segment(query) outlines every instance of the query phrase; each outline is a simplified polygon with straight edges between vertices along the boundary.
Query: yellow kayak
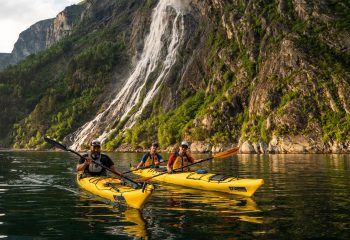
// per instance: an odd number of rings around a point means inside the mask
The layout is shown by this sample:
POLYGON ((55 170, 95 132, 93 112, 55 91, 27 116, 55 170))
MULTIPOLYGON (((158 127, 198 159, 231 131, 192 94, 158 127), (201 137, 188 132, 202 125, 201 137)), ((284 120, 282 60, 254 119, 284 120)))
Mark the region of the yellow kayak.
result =
POLYGON ((120 203, 125 202, 129 206, 136 209, 141 209, 151 195, 154 189, 153 185, 148 184, 143 188, 138 189, 123 185, 119 179, 108 177, 82 177, 82 173, 80 171, 77 175, 77 181, 80 187, 85 190, 93 194, 116 203, 120 203))
MULTIPOLYGON (((169 183, 202 190, 223 192, 232 194, 236 194, 244 196, 251 197, 264 183, 264 179, 241 179, 233 177, 229 177, 224 175, 208 173, 186 172, 181 173, 165 174, 152 178, 157 181, 169 183)), ((146 179, 154 176, 160 174, 162 170, 152 168, 140 169, 132 172, 146 179)))

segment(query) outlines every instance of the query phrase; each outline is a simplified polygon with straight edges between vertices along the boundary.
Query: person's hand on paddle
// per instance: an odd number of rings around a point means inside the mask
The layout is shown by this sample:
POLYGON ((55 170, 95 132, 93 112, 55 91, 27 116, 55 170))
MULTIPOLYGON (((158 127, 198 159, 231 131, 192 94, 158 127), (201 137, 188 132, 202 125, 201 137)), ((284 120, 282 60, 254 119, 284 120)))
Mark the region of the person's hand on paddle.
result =
POLYGON ((76 169, 78 171, 84 171, 84 170, 88 165, 92 163, 92 159, 85 158, 84 162, 79 164, 79 163, 77 164, 76 169))
POLYGON ((86 158, 84 162, 84 165, 87 166, 91 164, 92 163, 92 159, 88 158, 86 158))
POLYGON ((170 166, 167 166, 167 172, 170 174, 174 172, 170 166))

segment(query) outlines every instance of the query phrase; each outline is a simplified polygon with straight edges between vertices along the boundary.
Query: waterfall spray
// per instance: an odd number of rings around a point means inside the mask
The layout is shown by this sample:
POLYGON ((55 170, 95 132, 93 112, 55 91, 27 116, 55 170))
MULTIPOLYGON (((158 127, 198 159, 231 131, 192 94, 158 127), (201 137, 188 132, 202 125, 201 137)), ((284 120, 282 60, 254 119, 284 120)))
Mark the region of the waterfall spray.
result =
POLYGON ((97 132, 102 129, 102 134, 99 134, 99 140, 103 142, 113 130, 111 124, 116 121, 126 121, 124 128, 131 128, 144 109, 150 102, 158 92, 163 81, 167 76, 176 60, 176 54, 183 44, 184 33, 185 29, 184 24, 184 14, 186 14, 190 0, 160 0, 153 11, 149 34, 146 38, 141 56, 133 71, 117 94, 104 111, 100 113, 92 120, 81 127, 70 136, 70 140, 73 144, 71 148, 77 150, 88 140, 96 136, 97 132), (140 106, 132 115, 130 112, 136 105, 140 106), (157 73, 155 78, 151 78, 152 73, 157 73), (147 92, 146 96, 142 96, 143 91, 147 92))

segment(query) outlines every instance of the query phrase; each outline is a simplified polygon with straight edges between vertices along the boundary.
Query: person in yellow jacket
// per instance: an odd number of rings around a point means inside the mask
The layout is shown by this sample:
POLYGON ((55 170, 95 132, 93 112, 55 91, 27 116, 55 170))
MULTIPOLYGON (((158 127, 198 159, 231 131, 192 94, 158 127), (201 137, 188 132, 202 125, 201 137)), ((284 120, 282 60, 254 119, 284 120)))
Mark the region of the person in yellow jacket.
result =
POLYGON ((157 152, 158 147, 159 147, 158 143, 154 142, 156 143, 152 143, 151 148, 150 146, 150 151, 143 156, 140 162, 137 166, 136 168, 138 169, 142 167, 159 167, 160 162, 164 160, 163 159, 162 156, 158 153, 157 152))
POLYGON ((186 152, 188 150, 189 146, 188 142, 186 141, 182 141, 178 153, 177 151, 171 154, 167 165, 167 169, 168 173, 173 173, 174 171, 179 172, 185 172, 189 171, 189 167, 186 167, 190 164, 201 161, 199 160, 195 160, 190 154, 186 152))

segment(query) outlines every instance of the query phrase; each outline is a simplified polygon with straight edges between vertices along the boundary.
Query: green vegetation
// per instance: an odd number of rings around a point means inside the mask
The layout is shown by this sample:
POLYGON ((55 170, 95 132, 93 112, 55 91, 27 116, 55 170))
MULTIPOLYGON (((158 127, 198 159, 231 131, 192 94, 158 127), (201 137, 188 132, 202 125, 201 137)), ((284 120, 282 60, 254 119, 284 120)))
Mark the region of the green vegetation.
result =
POLYGON ((81 38, 77 35, 73 35, 61 41, 45 51, 29 56, 23 61, 0 72, 0 90, 2 97, 0 105, 4 110, 4 115, 0 119, 1 128, 0 133, 1 145, 5 146, 11 144, 16 148, 43 148, 47 147, 42 138, 46 133, 55 138, 61 139, 95 115, 100 105, 104 100, 101 94, 106 91, 110 82, 113 69, 120 64, 125 65, 125 45, 115 40, 115 31, 119 31, 113 24, 110 28, 106 27, 81 38))
POLYGON ((153 141, 158 140, 161 146, 167 146, 181 140, 184 136, 185 132, 191 124, 193 119, 200 110, 203 105, 204 99, 204 93, 200 92, 184 101, 183 104, 176 109, 167 113, 154 116, 146 120, 139 122, 132 127, 133 128, 126 131, 124 135, 120 134, 114 138, 110 138, 107 144, 107 149, 112 149, 118 146, 123 142, 131 144, 135 148, 140 146, 143 147, 148 146, 153 141))
POLYGON ((344 0, 346 1, 331 1, 327 2, 328 6, 330 9, 330 11, 336 12, 338 16, 337 18, 333 23, 334 28, 338 31, 349 31, 350 29, 350 13, 349 15, 350 7, 350 1, 348 0, 344 0))
POLYGON ((337 112, 329 111, 321 115, 322 129, 324 133, 323 136, 323 140, 326 142, 330 140, 334 141, 335 140, 342 142, 349 141, 350 139, 350 115, 345 113, 344 111, 337 112))
MULTIPOLYGON (((198 46, 190 42, 186 43, 187 48, 178 53, 179 64, 186 63, 192 56, 191 48, 199 47, 208 50, 202 54, 208 59, 193 59, 199 63, 198 72, 202 75, 202 79, 181 83, 176 90, 176 108, 163 107, 162 102, 165 97, 160 94, 145 108, 138 122, 130 129, 123 131, 124 124, 138 109, 141 103, 135 106, 123 122, 116 119, 110 130, 113 130, 106 143, 107 150, 113 150, 125 142, 135 148, 147 148, 152 141, 159 141, 162 147, 178 142, 182 139, 197 140, 213 143, 236 142, 240 139, 245 140, 269 142, 273 133, 278 136, 311 133, 311 124, 318 125, 324 142, 350 140, 350 116, 345 110, 336 79, 347 79, 350 63, 350 54, 336 44, 330 45, 323 37, 331 31, 338 33, 349 32, 350 20, 349 15, 350 1, 332 1, 325 3, 334 17, 324 22, 318 18, 301 19, 295 11, 294 1, 288 0, 286 8, 281 15, 276 1, 254 1, 248 5, 244 0, 228 4, 220 11, 212 9, 214 15, 208 17, 208 26, 200 26, 205 34, 204 41, 198 41, 198 46), (294 42, 296 54, 291 56, 295 66, 267 69, 265 62, 285 38, 294 42), (256 86, 265 87, 264 81, 274 86, 273 90, 267 89, 268 93, 263 106, 264 113, 257 114, 249 111, 253 91, 256 86), (300 130, 293 126, 271 125, 269 129, 266 128, 268 120, 293 112, 297 108, 298 118, 307 121, 300 130), (230 21, 227 26, 232 28, 233 38, 228 40, 227 31, 222 24, 222 11, 230 21), (327 93, 335 101, 336 109, 330 109, 327 93), (312 74, 302 77, 302 72, 308 69, 308 65, 313 67, 312 74), (264 76, 268 72, 272 72, 270 76, 264 76)), ((40 149, 48 147, 42 138, 46 134, 58 139, 62 139, 97 114, 112 84, 113 74, 120 68, 128 68, 130 44, 139 33, 128 27, 134 20, 133 16, 117 16, 112 17, 117 19, 95 24, 88 22, 82 23, 74 34, 43 52, 30 56, 25 60, 0 72, 0 105, 2 112, 0 119, 0 146, 13 146, 17 148, 33 148, 40 149)), ((151 10, 155 5, 156 1, 148 0, 139 6, 139 22, 147 22, 151 10)), ((163 87, 173 89, 180 81, 174 77, 163 87)), ((135 3, 127 6, 136 11, 138 5, 135 3)), ((181 66, 175 66, 176 70, 182 71, 181 66)), ((127 1, 116 6, 126 6, 127 1)))

